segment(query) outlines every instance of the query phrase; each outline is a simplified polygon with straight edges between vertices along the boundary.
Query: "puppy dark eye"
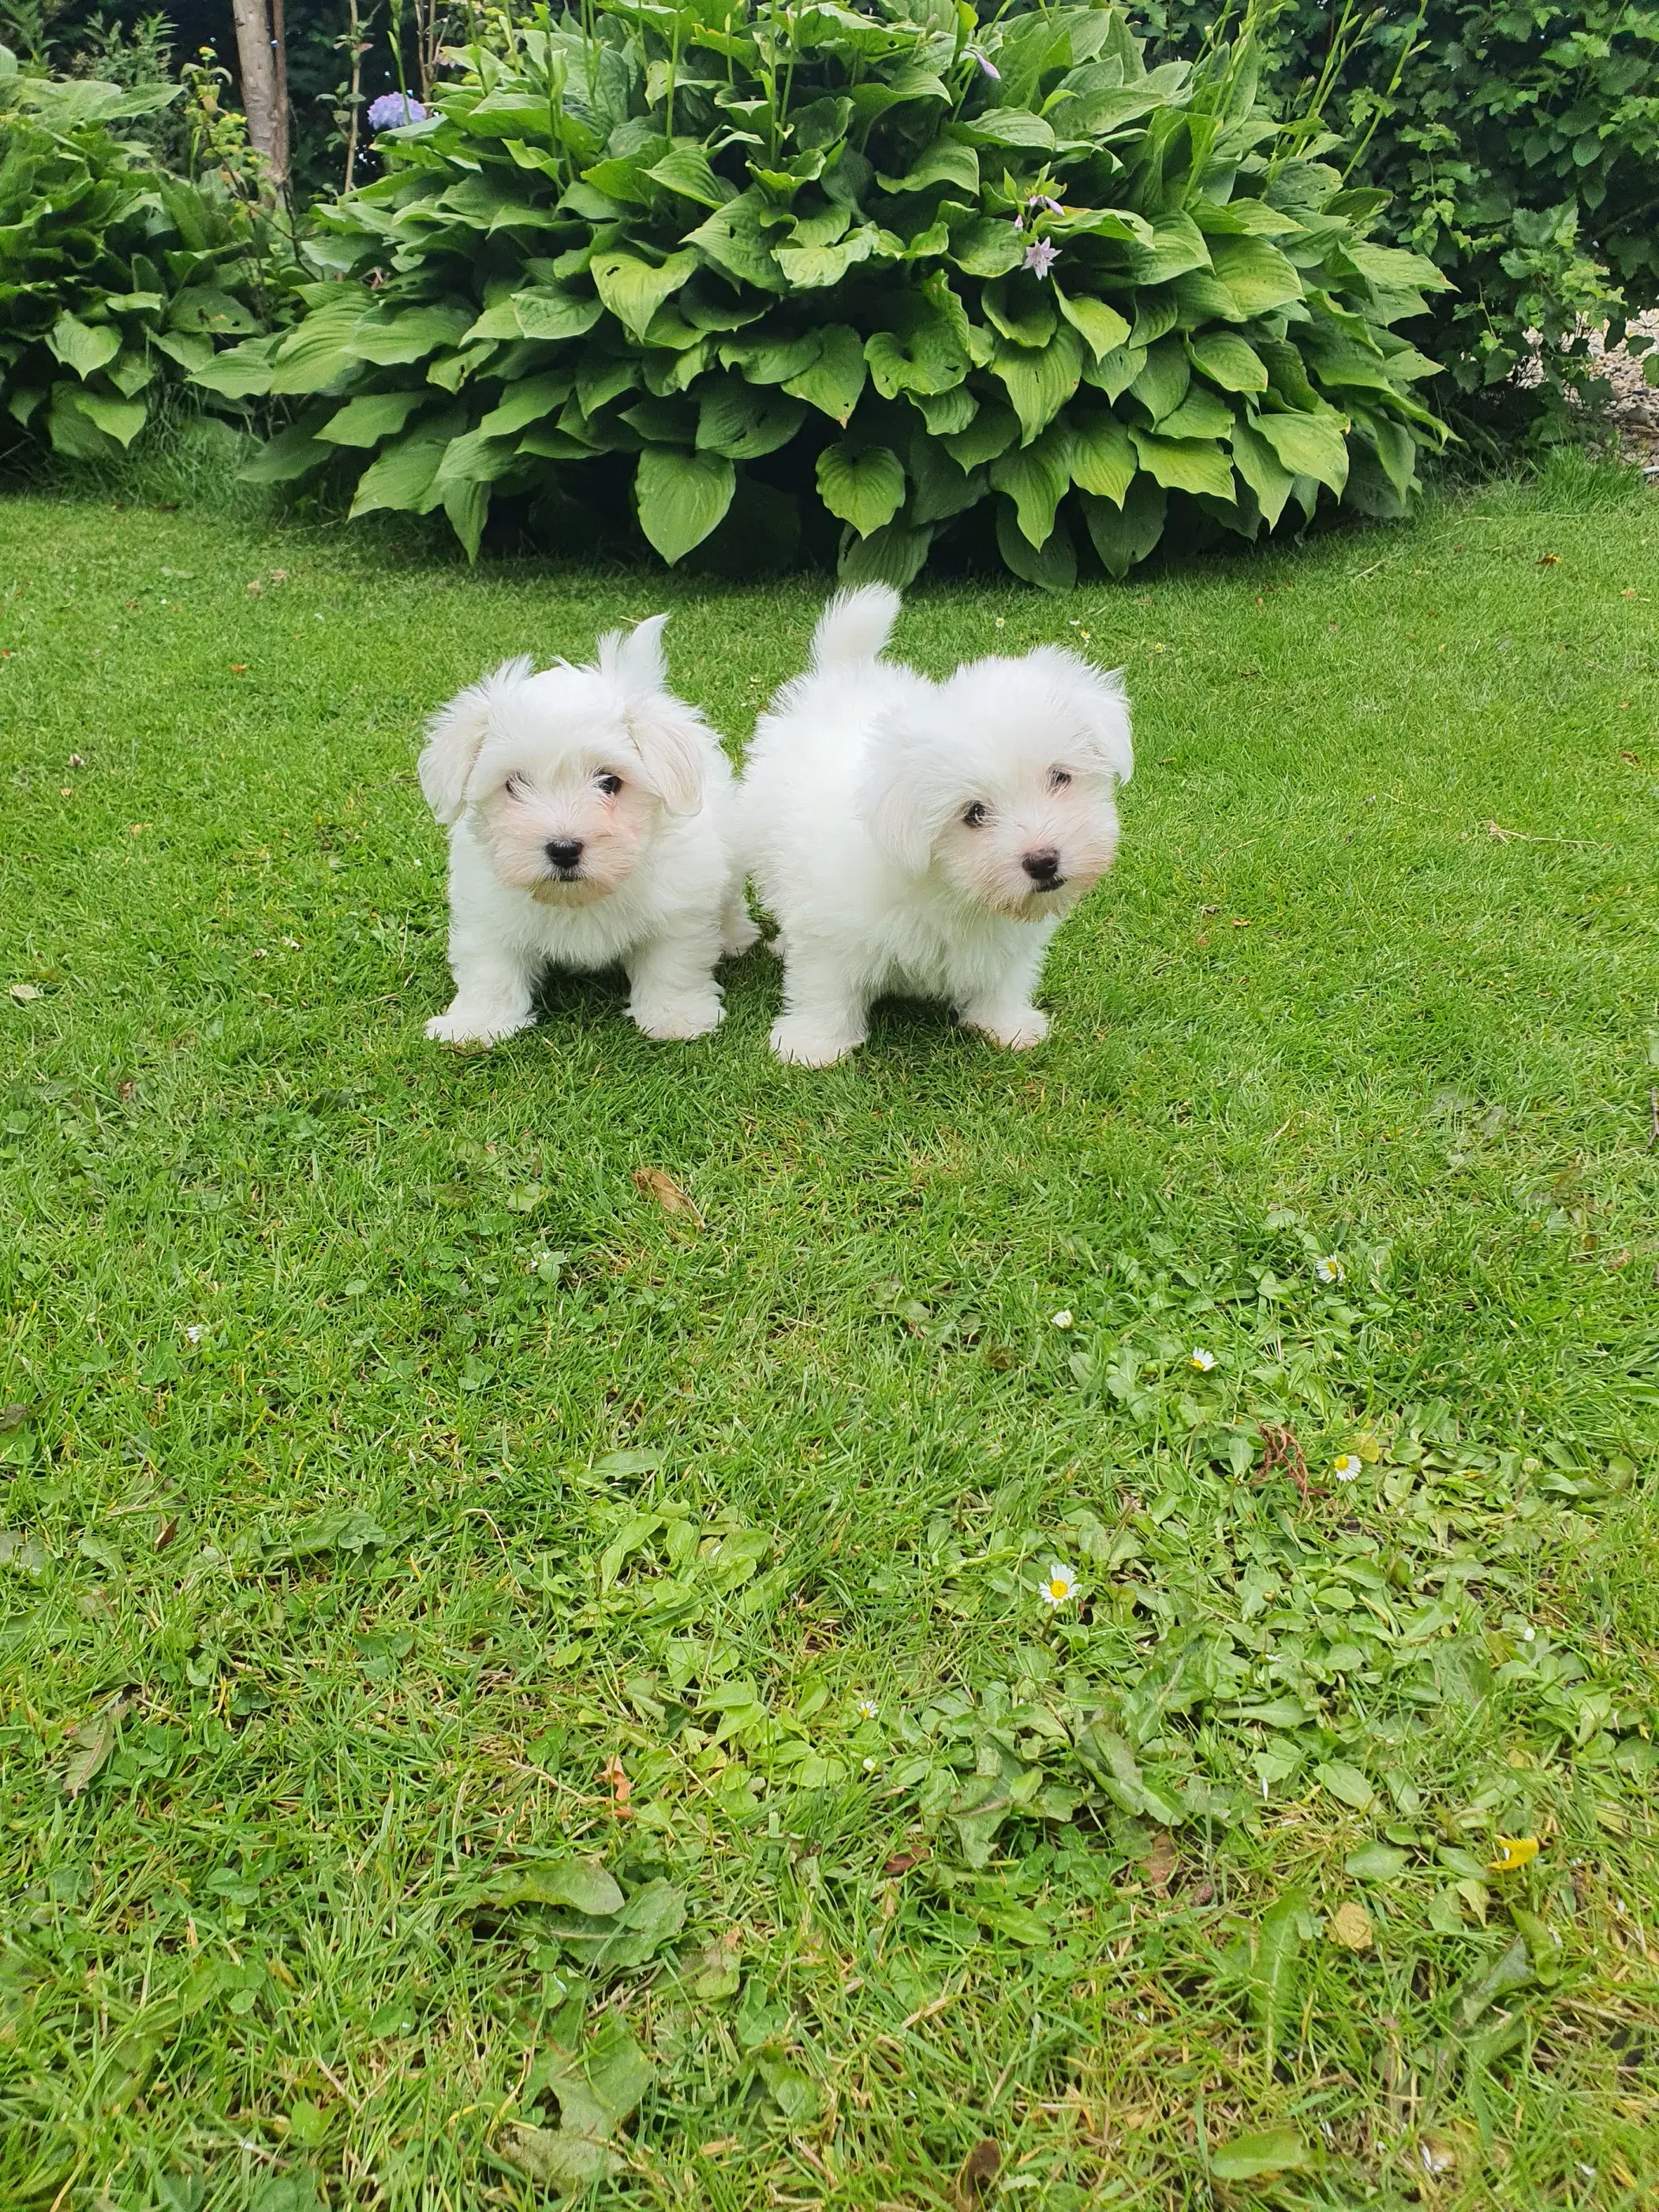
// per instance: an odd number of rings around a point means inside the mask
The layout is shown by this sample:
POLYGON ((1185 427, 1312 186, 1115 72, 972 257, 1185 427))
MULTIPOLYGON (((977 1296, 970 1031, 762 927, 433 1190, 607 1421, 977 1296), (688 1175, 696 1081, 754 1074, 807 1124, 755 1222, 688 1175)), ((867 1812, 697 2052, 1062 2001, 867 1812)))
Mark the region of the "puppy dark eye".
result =
POLYGON ((982 802, 974 802, 968 806, 961 817, 964 825, 971 829, 976 829, 983 825, 988 818, 988 809, 982 802))
POLYGON ((1048 781, 1050 791, 1057 791, 1070 785, 1072 781, 1071 772, 1056 766, 1050 772, 1048 781))
POLYGON ((598 789, 607 797, 615 796, 623 788, 623 779, 613 772, 605 772, 599 775, 596 780, 598 789))

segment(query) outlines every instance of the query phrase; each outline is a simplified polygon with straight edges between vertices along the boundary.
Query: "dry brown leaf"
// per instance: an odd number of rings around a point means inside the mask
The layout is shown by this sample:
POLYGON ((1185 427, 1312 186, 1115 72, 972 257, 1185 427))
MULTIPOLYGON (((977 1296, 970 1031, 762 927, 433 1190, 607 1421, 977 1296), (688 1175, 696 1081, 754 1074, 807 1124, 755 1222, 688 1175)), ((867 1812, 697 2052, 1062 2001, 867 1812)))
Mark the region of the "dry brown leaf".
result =
POLYGON ((632 1783, 626 1772, 619 1755, 613 1753, 602 1764, 599 1771, 599 1778, 611 1792, 613 1811, 620 1817, 628 1817, 631 1813, 632 1783))
POLYGON ((702 1217, 694 1202, 683 1189, 664 1171, 654 1167, 640 1167, 632 1171, 632 1180, 641 1192, 653 1198, 664 1212, 671 1216, 687 1216, 700 1228, 703 1226, 702 1217))
POLYGON ((1173 1835, 1166 1829, 1156 1831, 1142 1870, 1149 1885, 1159 1891, 1167 1889, 1177 1863, 1177 1851, 1173 1835))
POLYGON ((925 1846, 913 1850, 899 1853, 890 1857, 886 1863, 884 1871, 890 1875, 899 1875, 911 1870, 931 1855, 925 1846))
POLYGON ((1374 1940, 1373 1926, 1368 1912, 1359 1902, 1351 1900, 1341 1904, 1333 1914, 1328 1926, 1327 1934, 1332 1942, 1356 1952, 1370 1948, 1374 1940))
POLYGON ((969 2152, 958 2177, 956 2195, 960 2212, 973 2212, 981 2193, 988 2190, 1001 2169, 1002 2156, 999 2144, 989 2137, 980 2139, 969 2152))

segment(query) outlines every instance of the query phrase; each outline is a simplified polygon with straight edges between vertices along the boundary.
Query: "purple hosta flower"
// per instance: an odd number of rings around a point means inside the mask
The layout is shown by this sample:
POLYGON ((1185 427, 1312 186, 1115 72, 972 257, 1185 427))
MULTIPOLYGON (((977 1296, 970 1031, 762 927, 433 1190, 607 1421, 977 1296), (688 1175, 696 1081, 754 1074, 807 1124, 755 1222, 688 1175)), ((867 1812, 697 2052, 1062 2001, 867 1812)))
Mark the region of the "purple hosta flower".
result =
POLYGON ((1001 73, 988 60, 981 49, 976 47, 969 47, 965 50, 969 57, 974 61, 987 78, 1000 81, 1001 73))
POLYGON ((1033 200, 1031 205, 1051 212, 1058 215, 1065 213, 1062 204, 1052 198, 1039 194, 1033 200))
POLYGON ((404 92, 387 92, 377 98, 367 109, 367 121, 373 131, 383 131, 424 120, 428 111, 419 100, 404 92))
POLYGON ((1059 248, 1048 239, 1039 239, 1033 242, 1027 248, 1022 265, 1033 272, 1039 281, 1047 277, 1053 264, 1058 258, 1059 248))

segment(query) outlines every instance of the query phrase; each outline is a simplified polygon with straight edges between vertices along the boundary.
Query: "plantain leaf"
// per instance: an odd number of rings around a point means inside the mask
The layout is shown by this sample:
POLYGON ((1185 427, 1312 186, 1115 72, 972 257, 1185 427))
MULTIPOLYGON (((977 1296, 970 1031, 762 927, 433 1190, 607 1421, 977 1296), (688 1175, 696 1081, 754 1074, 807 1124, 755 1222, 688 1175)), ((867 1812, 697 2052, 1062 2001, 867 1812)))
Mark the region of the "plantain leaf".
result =
POLYGON ((830 513, 850 524, 862 537, 892 520, 905 501, 906 474, 897 456, 887 446, 854 448, 845 442, 827 447, 817 460, 817 479, 823 502, 830 513))
POLYGON ((687 453, 653 444, 641 453, 634 481, 640 527, 652 546, 671 566, 714 531, 730 505, 736 480, 733 461, 721 454, 701 452, 687 453))
POLYGON ((1306 1897, 1299 1891, 1290 1890, 1265 1914, 1253 1944, 1248 1988, 1251 2012, 1262 2041, 1265 2072, 1269 2077, 1299 2013, 1300 1923, 1307 1908, 1306 1897))

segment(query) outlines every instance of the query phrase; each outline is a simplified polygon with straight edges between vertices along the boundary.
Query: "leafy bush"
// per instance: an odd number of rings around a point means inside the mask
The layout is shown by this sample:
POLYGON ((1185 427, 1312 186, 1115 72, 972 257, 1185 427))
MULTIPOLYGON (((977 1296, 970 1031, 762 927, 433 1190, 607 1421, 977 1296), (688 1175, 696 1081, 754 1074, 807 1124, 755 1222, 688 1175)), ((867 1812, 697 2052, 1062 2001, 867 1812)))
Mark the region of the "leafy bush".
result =
POLYGON ((1411 388, 1434 366, 1393 330, 1441 280, 1427 261, 1368 241, 1382 195, 1342 191, 1335 171, 1290 146, 1257 103, 1252 41, 1148 71, 1119 10, 1067 6, 985 28, 947 0, 890 0, 891 21, 823 0, 789 10, 726 0, 592 0, 588 12, 505 32, 505 51, 476 46, 428 119, 382 138, 390 173, 315 216, 305 321, 223 353, 196 380, 226 397, 270 394, 302 404, 256 466, 267 478, 299 477, 334 460, 354 482, 353 509, 442 510, 473 554, 495 495, 524 494, 542 521, 629 511, 659 555, 675 563, 716 531, 783 558, 802 532, 852 575, 909 580, 944 532, 1051 588, 1072 581, 1080 537, 1119 576, 1173 530, 1255 533, 1329 493, 1374 514, 1399 514, 1414 491, 1418 450, 1441 433, 1411 388))
MULTIPOLYGON (((1532 413, 1547 430, 1562 424, 1562 391, 1592 382, 1599 372, 1585 329, 1611 321, 1616 343, 1628 315, 1659 302, 1659 12, 1611 0, 1513 0, 1497 7, 1471 0, 1429 0, 1339 14, 1319 0, 1287 0, 1265 35, 1268 82, 1276 98, 1306 106, 1321 78, 1320 104, 1361 150, 1353 178, 1393 195, 1378 221, 1389 239, 1429 255, 1457 287, 1435 303, 1435 324, 1421 342, 1444 360, 1454 391, 1506 413, 1532 413), (1533 352, 1527 333, 1541 333, 1540 382, 1516 387, 1510 372, 1533 352)), ((1212 0, 1152 0, 1144 15, 1165 53, 1191 52, 1215 10, 1212 0)), ((1659 358, 1649 355, 1649 378, 1659 380, 1659 358)))
POLYGON ((116 137, 112 125, 157 111, 175 97, 176 88, 25 78, 0 48, 0 397, 10 423, 74 459, 107 458, 130 447, 148 420, 158 381, 206 365, 219 336, 239 337, 258 328, 255 227, 248 213, 153 166, 144 149, 116 137))

